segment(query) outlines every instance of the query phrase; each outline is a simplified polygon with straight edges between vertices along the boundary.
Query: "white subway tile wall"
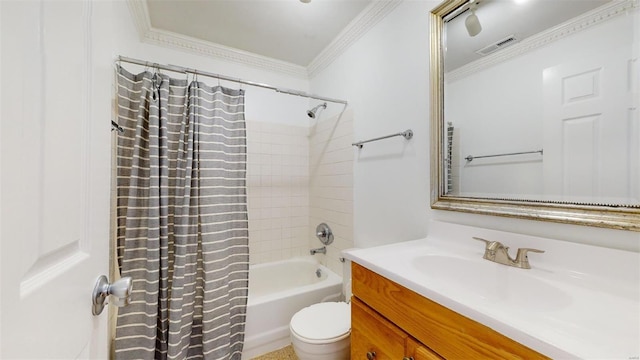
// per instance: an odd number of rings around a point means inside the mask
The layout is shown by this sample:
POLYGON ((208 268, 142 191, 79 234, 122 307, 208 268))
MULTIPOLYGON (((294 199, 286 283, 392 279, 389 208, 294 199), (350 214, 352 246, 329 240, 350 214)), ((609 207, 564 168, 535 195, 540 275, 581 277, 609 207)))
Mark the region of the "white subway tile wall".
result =
POLYGON ((338 274, 342 275, 342 264, 339 260, 341 250, 353 247, 353 170, 355 149, 350 145, 353 141, 353 112, 349 110, 340 115, 327 119, 322 119, 310 129, 309 144, 310 177, 309 188, 310 196, 309 247, 314 248, 322 246, 321 242, 315 237, 315 227, 320 223, 324 222, 328 224, 334 233, 334 242, 327 249, 327 254, 323 256, 323 264, 338 274))
POLYGON ((309 254, 308 232, 309 224, 309 126, 295 126, 247 120, 247 200, 248 206, 250 263, 255 264, 281 260, 309 254))

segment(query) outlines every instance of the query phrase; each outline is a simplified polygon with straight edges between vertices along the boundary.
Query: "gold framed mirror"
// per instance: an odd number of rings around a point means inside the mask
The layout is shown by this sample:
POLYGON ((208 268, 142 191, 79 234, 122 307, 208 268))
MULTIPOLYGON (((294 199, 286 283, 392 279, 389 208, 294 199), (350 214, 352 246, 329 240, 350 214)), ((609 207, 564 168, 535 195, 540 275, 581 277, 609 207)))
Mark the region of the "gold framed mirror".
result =
MULTIPOLYGON (((640 87, 640 61, 638 57, 640 20, 639 0, 596 1, 585 0, 586 8, 578 15, 568 15, 542 30, 506 29, 502 33, 489 33, 497 18, 488 15, 489 7, 503 7, 515 0, 447 0, 431 11, 430 18, 431 156, 431 208, 435 209, 636 231, 640 231, 640 120, 638 114, 640 87), (589 117, 553 113, 552 104, 517 104, 514 108, 532 108, 525 116, 540 110, 539 118, 543 118, 550 114, 561 118, 560 127, 548 126, 545 119, 532 130, 523 125, 513 126, 527 134, 519 139, 509 133, 496 138, 489 136, 498 131, 478 114, 480 106, 471 102, 455 103, 450 79, 470 81, 482 71, 496 71, 497 65, 515 61, 534 62, 524 57, 541 49, 568 48, 560 39, 580 39, 613 24, 611 20, 624 21, 630 40, 629 48, 621 52, 626 60, 625 66, 589 65, 591 70, 574 70, 575 60, 558 55, 561 61, 537 54, 546 61, 537 68, 535 78, 541 90, 559 96, 571 109, 587 103, 585 99, 603 99, 612 69, 626 68, 628 72, 622 75, 629 92, 628 96, 618 98, 630 99, 625 105, 624 119, 590 109, 589 117), (488 48, 497 47, 506 39, 514 45, 482 57, 471 58, 463 61, 444 53, 454 51, 453 28, 447 29, 448 23, 455 18, 467 23, 468 37, 494 36, 490 46, 477 45, 474 52, 481 53, 488 48), (591 175, 583 168, 554 170, 552 166, 587 163, 585 151, 593 158, 591 169, 600 171, 599 175, 591 175), (598 132, 602 128, 609 129, 607 115, 625 126, 619 133, 605 136, 598 132), (530 181, 532 187, 540 190, 510 191, 508 184, 518 184, 522 189, 532 176, 538 180, 530 181), (540 147, 499 149, 500 145, 520 145, 530 140, 540 147), (500 173, 506 184, 500 184, 483 173, 496 174, 510 168, 512 173, 500 173), (548 80, 569 66, 574 73, 567 75, 562 73, 555 82, 548 80), (502 190, 473 188, 479 183, 489 183, 502 190), (457 109, 471 108, 474 120, 457 109), (615 140, 613 144, 601 142, 608 136, 615 140), (623 164, 612 170, 607 167, 611 163, 623 164), (562 133, 562 144, 552 143, 562 133), (549 83, 565 92, 558 94, 549 83), (451 136, 458 129, 463 136, 451 136), (586 93, 585 86, 596 95, 586 93), (528 176, 525 182, 517 176, 528 176), (604 153, 610 149, 619 153, 604 153), (626 194, 618 195, 623 187, 626 194), (590 187, 581 185, 587 180, 590 187), (625 140, 625 147, 618 146, 625 140), (513 139, 510 143, 501 139, 513 139), (476 149, 470 150, 472 142, 476 149), (626 171, 623 175, 616 171, 626 171)), ((487 101, 480 94, 498 92, 467 83, 464 88, 476 87, 477 97, 487 101)), ((494 75, 494 79, 513 78, 510 74, 494 75)), ((575 52, 580 61, 586 57, 579 52, 575 52)), ((612 43, 603 34, 602 43, 612 43)), ((530 0, 528 6, 533 6, 536 2, 530 0)), ((504 92, 516 91, 508 87, 504 92)), ((606 50, 607 58, 613 52, 606 50)), ((522 96, 527 102, 531 96, 522 96)), ((520 65, 518 72, 525 72, 520 65)), ((542 98, 549 99, 546 92, 542 98)))

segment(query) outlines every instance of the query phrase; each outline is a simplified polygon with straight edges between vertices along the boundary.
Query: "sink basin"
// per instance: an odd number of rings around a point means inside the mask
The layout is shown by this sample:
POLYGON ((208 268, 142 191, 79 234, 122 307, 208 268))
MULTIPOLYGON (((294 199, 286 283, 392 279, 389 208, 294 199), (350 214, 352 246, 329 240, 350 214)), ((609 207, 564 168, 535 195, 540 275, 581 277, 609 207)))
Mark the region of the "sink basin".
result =
POLYGON ((530 275, 528 270, 511 267, 481 259, 472 259, 443 255, 425 255, 413 258, 411 265, 431 282, 448 289, 456 288, 469 296, 477 297, 477 301, 486 301, 494 304, 499 303, 503 306, 530 311, 545 311, 556 310, 572 304, 572 299, 566 292, 542 279, 530 275))
POLYGON ((362 249, 346 250, 345 257, 405 287, 410 290, 498 332, 551 358, 567 359, 582 358, 623 359, 637 358, 640 347, 640 258, 636 252, 595 247, 551 239, 477 228, 442 222, 432 222, 429 226, 429 234, 427 238, 362 249), (532 255, 532 269, 526 270, 495 263, 482 258, 483 245, 471 239, 478 236, 487 239, 503 240, 511 249, 533 247, 546 250, 546 254, 532 255))

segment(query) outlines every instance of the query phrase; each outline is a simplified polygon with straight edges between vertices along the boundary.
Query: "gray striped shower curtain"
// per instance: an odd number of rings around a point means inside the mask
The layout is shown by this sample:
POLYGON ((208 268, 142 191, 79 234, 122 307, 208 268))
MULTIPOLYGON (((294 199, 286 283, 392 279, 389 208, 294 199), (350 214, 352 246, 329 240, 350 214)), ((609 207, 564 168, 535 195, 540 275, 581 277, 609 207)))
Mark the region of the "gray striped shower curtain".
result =
POLYGON ((246 194, 246 140, 243 91, 209 86, 201 82, 170 78, 166 75, 147 71, 134 75, 117 66, 117 84, 118 124, 125 129, 117 140, 117 249, 120 274, 133 277, 133 296, 130 305, 118 309, 115 345, 115 359, 240 359, 243 345, 248 282, 248 232, 246 194))

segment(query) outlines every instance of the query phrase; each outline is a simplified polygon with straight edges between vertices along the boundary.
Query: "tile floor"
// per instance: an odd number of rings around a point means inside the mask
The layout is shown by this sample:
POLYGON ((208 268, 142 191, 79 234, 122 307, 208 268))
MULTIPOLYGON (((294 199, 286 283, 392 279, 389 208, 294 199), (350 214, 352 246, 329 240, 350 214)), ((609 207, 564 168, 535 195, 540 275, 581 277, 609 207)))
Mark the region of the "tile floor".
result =
POLYGON ((288 346, 270 353, 265 354, 260 356, 251 360, 298 360, 298 358, 295 354, 293 349, 291 345, 288 346))

